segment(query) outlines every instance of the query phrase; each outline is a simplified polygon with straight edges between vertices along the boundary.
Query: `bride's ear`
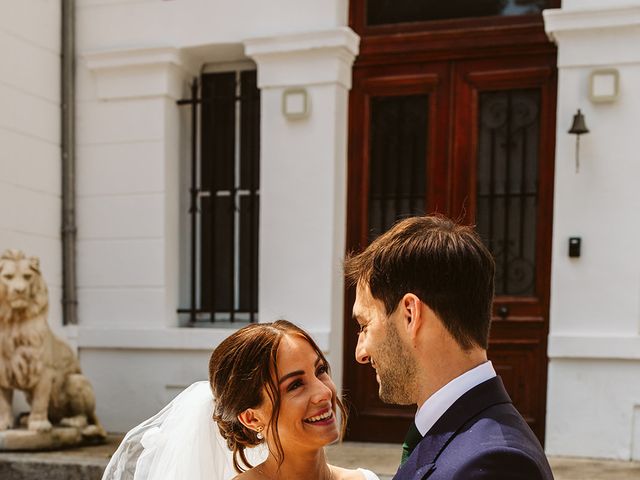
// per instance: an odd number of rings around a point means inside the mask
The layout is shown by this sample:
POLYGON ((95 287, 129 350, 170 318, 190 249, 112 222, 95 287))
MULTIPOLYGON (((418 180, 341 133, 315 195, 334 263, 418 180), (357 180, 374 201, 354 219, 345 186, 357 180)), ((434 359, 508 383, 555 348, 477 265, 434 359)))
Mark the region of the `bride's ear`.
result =
POLYGON ((260 426, 264 428, 264 422, 259 419, 257 413, 254 409, 250 408, 238 414, 238 420, 246 427, 256 432, 260 430, 260 426))

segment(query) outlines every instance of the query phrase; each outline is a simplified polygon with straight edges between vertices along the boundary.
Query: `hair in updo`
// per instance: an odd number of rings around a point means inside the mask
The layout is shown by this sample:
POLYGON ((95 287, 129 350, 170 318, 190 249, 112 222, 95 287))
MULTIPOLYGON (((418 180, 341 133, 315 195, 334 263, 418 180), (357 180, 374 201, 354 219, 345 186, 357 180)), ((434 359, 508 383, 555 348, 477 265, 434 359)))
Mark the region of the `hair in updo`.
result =
MULTIPOLYGON (((239 414, 250 408, 257 408, 266 400, 263 395, 264 391, 273 407, 268 430, 277 451, 273 453, 281 465, 284 459, 284 453, 278 433, 278 422, 281 398, 278 386, 277 369, 277 353, 282 338, 286 336, 298 336, 307 341, 325 364, 329 366, 326 358, 308 333, 286 320, 279 320, 273 323, 251 324, 237 331, 222 342, 212 353, 209 365, 209 379, 215 400, 215 406, 213 418, 233 455, 233 463, 236 471, 241 472, 253 467, 246 458, 245 449, 256 446, 265 441, 258 438, 256 432, 244 426, 238 419, 239 414)), ((342 432, 344 433, 347 415, 340 398, 335 398, 342 415, 342 432)))

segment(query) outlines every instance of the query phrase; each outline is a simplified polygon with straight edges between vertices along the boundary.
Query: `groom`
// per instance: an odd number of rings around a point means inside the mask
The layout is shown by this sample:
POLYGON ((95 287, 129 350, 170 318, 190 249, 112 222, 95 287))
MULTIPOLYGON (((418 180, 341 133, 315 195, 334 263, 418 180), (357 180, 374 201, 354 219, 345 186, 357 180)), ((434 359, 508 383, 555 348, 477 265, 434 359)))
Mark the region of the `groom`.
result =
POLYGON ((418 410, 403 447, 403 461, 393 480, 509 479, 546 480, 553 479, 549 465, 539 442, 515 408, 487 356, 488 341, 494 285, 494 260, 473 228, 459 225, 441 215, 404 219, 378 238, 363 252, 347 259, 345 266, 347 280, 356 285, 356 298, 352 314, 361 327, 355 356, 359 363, 370 363, 376 372, 380 398, 385 402, 403 405, 418 404, 418 410))

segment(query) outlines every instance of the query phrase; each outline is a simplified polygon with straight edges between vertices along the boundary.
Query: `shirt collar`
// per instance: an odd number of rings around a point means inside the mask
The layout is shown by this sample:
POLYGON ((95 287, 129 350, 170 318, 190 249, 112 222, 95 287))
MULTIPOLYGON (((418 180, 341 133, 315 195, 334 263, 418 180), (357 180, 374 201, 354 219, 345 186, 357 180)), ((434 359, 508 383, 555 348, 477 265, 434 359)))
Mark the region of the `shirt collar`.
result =
POLYGON ((419 408, 416 414, 415 419, 416 426, 421 435, 424 436, 444 413, 463 395, 476 386, 496 376, 496 373, 490 361, 487 361, 455 378, 437 391, 424 402, 419 408))

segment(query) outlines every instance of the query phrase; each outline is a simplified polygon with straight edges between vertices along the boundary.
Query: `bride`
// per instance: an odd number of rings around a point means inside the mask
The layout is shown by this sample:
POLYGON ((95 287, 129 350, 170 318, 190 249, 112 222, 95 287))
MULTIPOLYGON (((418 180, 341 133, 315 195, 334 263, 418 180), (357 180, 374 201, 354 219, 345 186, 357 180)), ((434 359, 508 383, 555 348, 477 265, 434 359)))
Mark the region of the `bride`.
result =
POLYGON ((253 324, 240 329, 222 342, 212 353, 209 366, 209 382, 198 382, 187 389, 159 413, 129 432, 107 466, 102 480, 274 480, 297 479, 320 480, 379 480, 375 473, 363 469, 351 470, 329 465, 323 447, 340 439, 345 429, 346 412, 330 376, 329 364, 319 348, 307 333, 288 321, 280 320, 273 323, 253 324), (336 410, 340 410, 340 422, 336 410))

